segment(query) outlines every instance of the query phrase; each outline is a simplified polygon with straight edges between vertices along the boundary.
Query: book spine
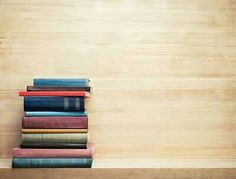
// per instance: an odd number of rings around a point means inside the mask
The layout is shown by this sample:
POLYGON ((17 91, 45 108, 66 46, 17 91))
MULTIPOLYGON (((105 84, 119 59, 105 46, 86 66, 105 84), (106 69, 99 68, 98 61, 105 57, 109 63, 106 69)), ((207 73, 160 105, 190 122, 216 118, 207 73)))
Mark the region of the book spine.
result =
POLYGON ((65 116, 70 117, 85 117, 87 116, 87 112, 86 111, 78 112, 68 112, 52 111, 25 111, 25 116, 28 117, 67 117, 65 116))
POLYGON ((34 129, 38 129, 43 128, 43 129, 47 128, 48 129, 57 129, 55 128, 61 129, 65 128, 72 129, 87 129, 88 127, 88 117, 86 116, 82 117, 23 117, 22 120, 22 127, 25 128, 34 129))
POLYGON ((91 91, 91 87, 87 86, 88 87, 65 87, 67 86, 63 87, 51 86, 52 87, 48 86, 27 86, 27 91, 85 91, 89 92, 91 91))
POLYGON ((43 79, 37 78, 39 79, 34 79, 33 82, 34 86, 67 86, 80 87, 84 87, 89 86, 89 79, 46 79, 48 78, 43 79))
POLYGON ((91 168, 92 164, 92 158, 13 158, 12 163, 12 168, 91 168))
POLYGON ((25 91, 20 91, 19 94, 19 96, 63 96, 65 97, 70 96, 74 97, 78 96, 83 97, 89 97, 89 93, 82 91, 35 91, 31 92, 25 91))
POLYGON ((46 148, 44 149, 48 148, 50 149, 54 148, 67 149, 85 149, 87 148, 87 144, 73 143, 45 143, 47 142, 43 143, 35 143, 37 142, 31 143, 26 143, 22 142, 20 145, 21 148, 46 148))
POLYGON ((87 143, 87 139, 88 137, 87 133, 53 133, 55 134, 47 133, 35 133, 37 134, 29 133, 22 133, 22 142, 25 143, 31 143, 38 142, 45 143, 43 142, 50 143, 48 142, 56 143, 60 142, 71 143, 87 143))
POLYGON ((47 97, 43 96, 39 97, 31 96, 25 96, 24 99, 24 110, 27 111, 84 111, 85 109, 85 102, 84 97, 47 97))
POLYGON ((88 129, 22 129, 22 133, 87 133, 88 131, 88 129))
POLYGON ((89 148, 90 149, 31 149, 17 148, 13 148, 13 157, 24 158, 63 158, 92 158, 92 156, 93 150, 89 148))

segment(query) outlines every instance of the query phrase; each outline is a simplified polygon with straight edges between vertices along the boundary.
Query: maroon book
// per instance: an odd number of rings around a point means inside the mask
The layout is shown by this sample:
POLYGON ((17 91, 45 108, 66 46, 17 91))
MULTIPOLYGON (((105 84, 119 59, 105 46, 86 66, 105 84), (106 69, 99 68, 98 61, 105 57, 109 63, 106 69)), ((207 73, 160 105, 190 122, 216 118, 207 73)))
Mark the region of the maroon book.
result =
POLYGON ((13 157, 26 158, 92 158, 93 152, 94 152, 94 148, 93 144, 88 144, 88 145, 87 149, 41 149, 23 148, 18 148, 20 147, 13 148, 13 157))
POLYGON ((88 127, 88 117, 86 116, 82 116, 84 117, 23 117, 22 120, 22 128, 37 129, 87 129, 88 127))

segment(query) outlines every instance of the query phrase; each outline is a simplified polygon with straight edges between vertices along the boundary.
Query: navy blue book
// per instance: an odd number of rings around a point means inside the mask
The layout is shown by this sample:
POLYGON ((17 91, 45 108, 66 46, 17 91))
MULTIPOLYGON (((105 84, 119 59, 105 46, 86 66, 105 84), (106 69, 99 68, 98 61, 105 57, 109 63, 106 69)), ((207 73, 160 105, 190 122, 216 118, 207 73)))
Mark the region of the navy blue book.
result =
POLYGON ((33 81, 34 86, 50 86, 65 87, 63 86, 72 87, 88 87, 89 85, 89 79, 86 78, 82 79, 84 78, 74 79, 59 79, 43 78, 35 78, 33 81))
POLYGON ((72 97, 52 96, 25 96, 24 99, 24 111, 85 111, 85 98, 83 97, 72 97))
POLYGON ((92 158, 13 158, 12 163, 12 168, 91 168, 92 164, 92 158))
POLYGON ((78 117, 87 116, 87 112, 86 111, 80 112, 69 112, 53 111, 25 111, 25 116, 28 117, 43 117, 58 116, 76 117, 78 117))

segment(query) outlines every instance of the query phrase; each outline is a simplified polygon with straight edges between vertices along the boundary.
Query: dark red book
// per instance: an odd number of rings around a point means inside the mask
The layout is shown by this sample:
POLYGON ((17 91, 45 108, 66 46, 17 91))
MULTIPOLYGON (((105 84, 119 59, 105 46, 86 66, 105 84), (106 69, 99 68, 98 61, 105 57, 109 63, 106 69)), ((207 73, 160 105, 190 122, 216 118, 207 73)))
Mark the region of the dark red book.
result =
POLYGON ((85 91, 89 92, 91 91, 91 87, 76 87, 60 86, 56 87, 58 86, 27 86, 27 91, 85 91))
POLYGON ((19 94, 19 96, 76 96, 85 97, 89 97, 89 93, 84 91, 20 91, 19 94))
POLYGON ((46 149, 20 148, 19 147, 13 148, 13 157, 24 158, 92 158, 93 153, 94 151, 94 147, 92 144, 88 144, 88 148, 86 149, 46 149))
POLYGON ((88 117, 86 116, 82 116, 84 117, 23 117, 22 120, 22 128, 35 129, 76 129, 87 129, 88 127, 88 117))

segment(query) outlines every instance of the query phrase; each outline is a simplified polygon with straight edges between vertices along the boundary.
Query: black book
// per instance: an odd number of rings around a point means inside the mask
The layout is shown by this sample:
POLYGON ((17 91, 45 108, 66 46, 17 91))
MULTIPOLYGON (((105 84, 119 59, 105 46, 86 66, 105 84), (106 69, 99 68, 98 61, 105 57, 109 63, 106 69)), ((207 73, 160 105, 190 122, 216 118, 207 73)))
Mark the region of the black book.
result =
POLYGON ((69 148, 78 149, 85 149, 87 148, 87 144, 73 143, 21 143, 20 146, 22 148, 56 148, 65 149, 69 148))

